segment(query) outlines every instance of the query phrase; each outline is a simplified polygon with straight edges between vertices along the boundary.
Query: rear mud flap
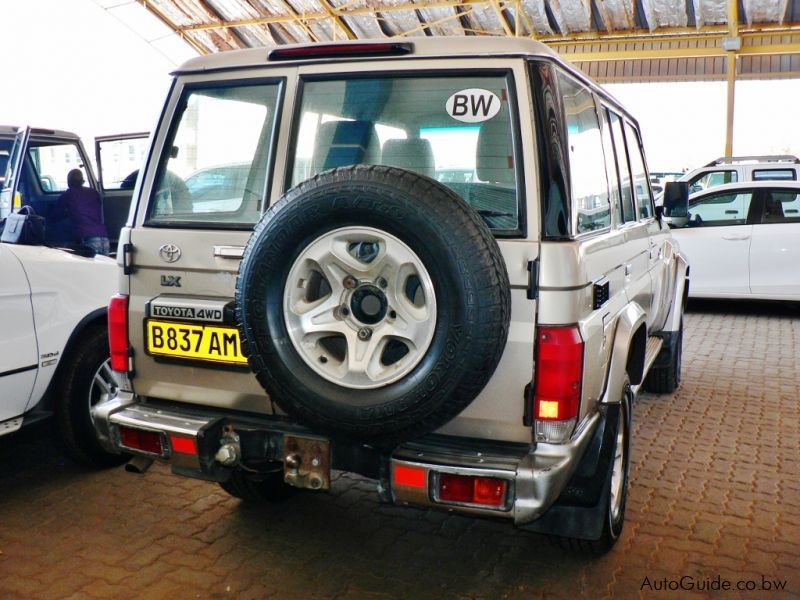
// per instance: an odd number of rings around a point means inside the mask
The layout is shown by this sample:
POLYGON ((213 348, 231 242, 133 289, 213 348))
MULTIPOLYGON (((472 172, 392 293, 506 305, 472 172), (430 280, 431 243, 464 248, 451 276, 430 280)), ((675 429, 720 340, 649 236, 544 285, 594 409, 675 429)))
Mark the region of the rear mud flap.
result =
POLYGON ((614 446, 616 440, 619 405, 613 404, 608 406, 575 472, 562 493, 553 505, 538 519, 518 527, 528 531, 585 540, 596 540, 601 537, 607 513, 614 446))

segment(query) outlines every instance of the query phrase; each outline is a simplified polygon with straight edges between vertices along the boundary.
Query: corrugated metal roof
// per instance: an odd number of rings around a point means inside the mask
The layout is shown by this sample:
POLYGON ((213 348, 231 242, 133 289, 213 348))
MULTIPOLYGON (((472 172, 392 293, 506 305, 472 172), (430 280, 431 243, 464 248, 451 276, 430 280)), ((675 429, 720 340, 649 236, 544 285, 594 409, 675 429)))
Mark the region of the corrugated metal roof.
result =
MULTIPOLYGON (((334 40, 426 36, 506 35, 535 38, 553 45, 566 55, 575 52, 582 55, 581 68, 600 81, 626 81, 724 78, 725 56, 720 41, 728 35, 728 0, 252 0, 130 0, 146 7, 201 53, 212 53, 231 49, 334 40), (675 48, 677 43, 690 52, 685 57, 664 53, 648 55, 651 50, 675 48), (708 47, 718 48, 719 54, 709 56, 708 47), (596 53, 596 58, 586 61, 587 53, 596 53)), ((738 30, 743 46, 755 46, 761 49, 738 59, 738 72, 744 77, 797 76, 800 51, 795 35, 800 33, 800 0, 734 0, 738 8, 738 30), (782 47, 775 51, 762 49, 766 43, 782 47)))

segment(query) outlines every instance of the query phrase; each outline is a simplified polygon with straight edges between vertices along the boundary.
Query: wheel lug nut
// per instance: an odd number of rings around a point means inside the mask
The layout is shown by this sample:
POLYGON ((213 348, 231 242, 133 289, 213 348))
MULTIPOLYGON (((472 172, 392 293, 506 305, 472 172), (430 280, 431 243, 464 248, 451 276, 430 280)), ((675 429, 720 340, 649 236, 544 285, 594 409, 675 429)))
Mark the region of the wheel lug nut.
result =
POLYGON ((334 317, 337 319, 342 320, 350 314, 350 311, 348 307, 344 305, 334 308, 334 317))
POLYGON ((382 288, 386 288, 388 284, 387 280, 383 277, 379 277, 376 282, 379 287, 382 288))
POLYGON ((369 340, 371 338, 372 334, 372 329, 371 329, 367 327, 362 327, 364 328, 359 329, 358 334, 357 333, 359 339, 363 341, 369 340))
POLYGON ((395 319, 397 316, 396 311, 392 310, 391 309, 388 313, 388 315, 391 319, 395 319))
POLYGON ((343 286, 347 289, 353 289, 358 285, 358 281, 355 277, 351 275, 347 275, 343 281, 343 286))

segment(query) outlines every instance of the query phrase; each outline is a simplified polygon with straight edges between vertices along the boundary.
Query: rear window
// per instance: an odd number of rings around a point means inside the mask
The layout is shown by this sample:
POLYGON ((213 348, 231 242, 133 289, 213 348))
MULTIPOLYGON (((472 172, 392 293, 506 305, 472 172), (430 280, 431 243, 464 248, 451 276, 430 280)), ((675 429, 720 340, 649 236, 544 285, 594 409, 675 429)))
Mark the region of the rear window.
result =
POLYGON ((779 180, 783 181, 790 180, 796 180, 796 171, 793 169, 758 169, 753 171, 753 180, 759 181, 760 180, 779 180))
POLYGON ((250 226, 259 219, 266 192, 267 177, 279 96, 280 83, 270 83, 189 89, 180 100, 175 126, 164 151, 152 195, 148 225, 195 224, 201 226, 210 223, 250 226))
POLYGON ((454 76, 438 74, 424 77, 395 77, 306 80, 303 85, 298 129, 294 148, 290 184, 295 185, 325 170, 355 164, 379 164, 404 168, 438 180, 456 192, 481 215, 489 227, 498 232, 516 232, 520 230, 514 138, 513 116, 509 106, 510 77, 503 75, 454 76))

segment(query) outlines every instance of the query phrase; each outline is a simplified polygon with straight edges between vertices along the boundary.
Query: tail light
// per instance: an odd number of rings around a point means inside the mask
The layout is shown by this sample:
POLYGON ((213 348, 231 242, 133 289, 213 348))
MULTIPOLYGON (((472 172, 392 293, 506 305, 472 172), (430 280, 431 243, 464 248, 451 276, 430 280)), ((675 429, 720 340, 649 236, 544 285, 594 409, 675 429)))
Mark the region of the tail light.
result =
POLYGON ((118 294, 112 297, 109 303, 108 312, 108 324, 109 342, 111 362, 111 368, 115 371, 126 373, 130 371, 129 357, 128 326, 128 296, 118 294))
POLYGON ((440 473, 438 477, 438 482, 435 499, 439 502, 498 508, 506 506, 507 481, 499 478, 460 475, 440 473))
POLYGON ((577 420, 581 396, 583 365, 584 343, 576 326, 569 327, 540 327, 537 334, 534 406, 535 432, 537 441, 560 443, 566 441, 571 435, 577 420))
POLYGON ((145 430, 137 429, 125 426, 119 426, 120 445, 124 448, 161 456, 164 456, 164 446, 162 435, 156 432, 145 430))

